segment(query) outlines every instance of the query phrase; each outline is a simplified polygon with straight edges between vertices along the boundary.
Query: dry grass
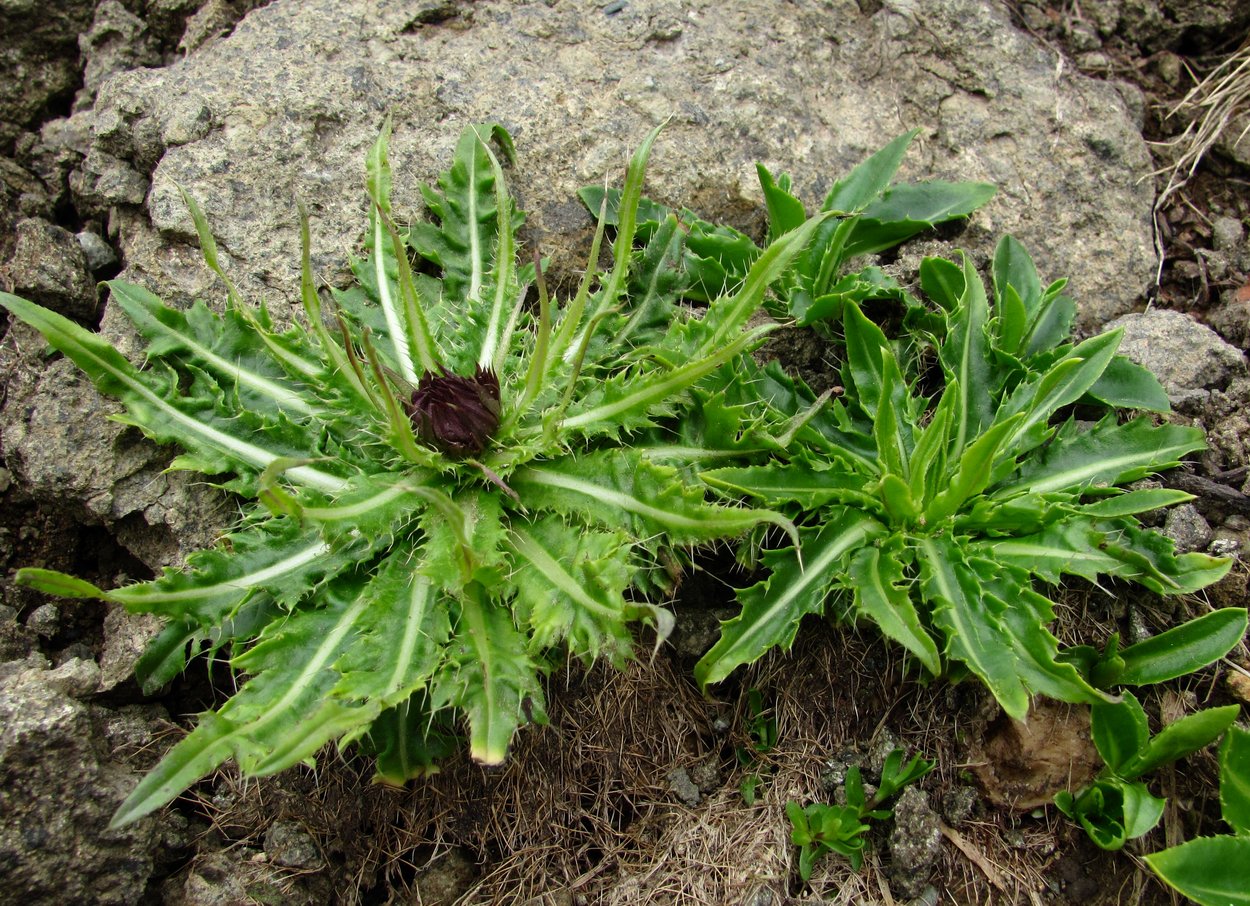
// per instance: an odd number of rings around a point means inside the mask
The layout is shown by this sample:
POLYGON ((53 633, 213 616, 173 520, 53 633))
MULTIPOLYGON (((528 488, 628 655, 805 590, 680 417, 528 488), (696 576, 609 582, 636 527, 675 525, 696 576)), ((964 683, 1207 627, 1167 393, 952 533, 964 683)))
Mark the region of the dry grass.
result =
MULTIPOLYGON (((491 773, 456 755, 440 773, 400 792, 370 785, 368 759, 325 758, 320 767, 258 781, 217 783, 217 796, 201 805, 225 839, 257 846, 274 819, 298 820, 317 838, 335 869, 338 903, 376 902, 389 889, 391 902, 429 906, 519 904, 538 906, 636 906, 887 904, 906 902, 889 884, 888 825, 873 830, 868 857, 859 874, 836 855, 819 862, 808 887, 798 884, 785 801, 832 801, 827 775, 829 761, 871 763, 873 754, 897 745, 937 761, 938 767, 918 783, 940 815, 945 795, 968 786, 996 711, 978 683, 918 685, 897 648, 876 638, 812 623, 789 654, 774 653, 719 690, 725 701, 704 699, 690 678, 690 666, 665 653, 624 670, 573 665, 550 681, 550 726, 522 732, 506 767, 491 773), (736 748, 751 743, 746 696, 756 687, 777 723, 779 744, 746 768, 737 763, 736 748), (668 775, 680 768, 695 776, 711 763, 719 770, 696 805, 684 804, 671 787, 668 775), (764 777, 755 804, 745 806, 738 787, 749 772, 764 777)), ((930 879, 944 903, 1030 904, 1070 902, 1054 887, 1065 872, 1094 889, 1078 900, 1087 903, 1160 902, 1158 887, 1124 854, 1102 854, 1050 809, 1027 815, 991 807, 982 798, 969 817, 942 819, 944 846, 930 879)), ((1101 591, 1070 597, 1062 609, 1065 628, 1087 640, 1103 638, 1110 625, 1101 591)))
MULTIPOLYGON (((1157 197, 1154 208, 1155 221, 1157 225, 1167 204, 1185 187, 1209 152, 1222 138, 1236 146, 1250 131, 1250 121, 1235 138, 1229 139, 1230 128, 1240 115, 1250 113, 1250 37, 1240 48, 1203 77, 1167 115, 1166 119, 1186 122, 1184 130, 1177 136, 1165 142, 1152 143, 1157 153, 1170 161, 1150 176, 1167 176, 1167 182, 1157 197)), ((1163 271, 1164 251, 1161 246, 1158 250, 1160 260, 1159 275, 1163 271)), ((1157 244, 1162 242, 1156 229, 1157 244)))

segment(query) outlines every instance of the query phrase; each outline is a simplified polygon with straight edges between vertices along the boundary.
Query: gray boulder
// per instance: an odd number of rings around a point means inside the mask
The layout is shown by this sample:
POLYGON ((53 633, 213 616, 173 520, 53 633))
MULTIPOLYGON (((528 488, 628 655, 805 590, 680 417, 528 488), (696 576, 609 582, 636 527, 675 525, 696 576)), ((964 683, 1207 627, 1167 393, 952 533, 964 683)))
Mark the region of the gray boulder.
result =
POLYGON ((1151 278, 1146 151, 1115 88, 1063 71, 1059 60, 1011 26, 1005 13, 970 0, 889 3, 867 16, 854 4, 688 4, 678 17, 668 3, 633 1, 612 15, 598 5, 567 2, 548 4, 278 3, 252 12, 230 37, 169 68, 126 73, 101 90, 93 154, 111 156, 152 179, 144 216, 126 224, 123 245, 132 275, 171 285, 159 251, 195 234, 174 183, 187 187, 204 205, 244 289, 252 295, 291 296, 297 262, 294 202, 301 197, 319 214, 315 244, 320 262, 342 268, 342 249, 356 240, 363 208, 360 163, 386 111, 396 120, 397 204, 417 209, 415 188, 439 172, 464 123, 500 119, 516 133, 522 161, 512 179, 544 245, 567 269, 579 265, 588 217, 572 197, 580 184, 618 176, 630 151, 656 122, 673 117, 655 155, 648 191, 711 217, 759 228, 761 203, 752 168, 756 160, 795 172, 800 190, 813 204, 845 169, 907 127, 920 126, 925 135, 908 160, 907 174, 995 181, 1001 190, 969 239, 987 246, 1000 231, 1013 231, 1034 250, 1047 274, 1071 276, 1092 324, 1127 310, 1151 278), (139 234, 153 228, 166 240, 154 245, 139 234), (1053 242, 1055 236, 1080 236, 1080 242, 1053 242))
POLYGON ((7 270, 14 292, 65 315, 80 319, 93 318, 96 312, 96 287, 90 273, 86 254, 74 234, 41 218, 28 218, 17 222, 15 229, 15 245, 7 270))
POLYGON ((16 245, 16 224, 24 218, 41 217, 50 214, 50 201, 38 177, 8 158, 0 157, 0 275, 7 271, 16 245))
POLYGON ((85 101, 93 98, 100 85, 108 78, 116 73, 145 66, 156 66, 162 61, 158 42, 143 19, 133 13, 117 0, 100 0, 96 5, 91 27, 77 39, 85 64, 83 70, 83 83, 80 100, 85 101))

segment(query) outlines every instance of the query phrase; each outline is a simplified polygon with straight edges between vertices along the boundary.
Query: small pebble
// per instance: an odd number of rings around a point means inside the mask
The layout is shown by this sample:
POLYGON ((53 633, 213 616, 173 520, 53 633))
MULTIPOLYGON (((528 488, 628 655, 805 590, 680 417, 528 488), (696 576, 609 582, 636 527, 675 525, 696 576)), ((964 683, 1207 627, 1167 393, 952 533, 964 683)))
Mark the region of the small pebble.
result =
POLYGON ((59 610, 56 604, 49 603, 40 606, 30 613, 26 620, 26 627, 40 636, 50 639, 59 629, 59 610))
POLYGON ((1226 674, 1225 683, 1231 695, 1243 705, 1250 706, 1250 675, 1238 670, 1231 670, 1226 674))
POLYGON ((88 268, 94 273, 117 262, 118 258, 114 250, 95 232, 88 230, 84 230, 74 235, 84 253, 88 268))

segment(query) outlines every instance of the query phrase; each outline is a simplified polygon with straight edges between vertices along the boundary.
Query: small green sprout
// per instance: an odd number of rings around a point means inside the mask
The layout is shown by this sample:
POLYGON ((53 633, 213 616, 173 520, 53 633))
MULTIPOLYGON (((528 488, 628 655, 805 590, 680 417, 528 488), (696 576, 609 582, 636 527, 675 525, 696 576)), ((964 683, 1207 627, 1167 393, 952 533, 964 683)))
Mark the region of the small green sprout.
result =
POLYGON ((916 755, 904 766, 904 750, 894 749, 885 759, 878 788, 870 797, 866 794, 859 765, 854 765, 848 770, 844 784, 846 805, 813 803, 804 807, 792 800, 786 803, 786 812, 792 827, 791 842, 799 848, 799 874, 804 883, 809 880, 815 863, 830 852, 836 852, 848 858, 854 870, 860 870, 870 820, 886 820, 893 814, 892 809, 882 807, 905 787, 931 771, 935 764, 916 755))
POLYGON ((1156 736, 1150 734, 1146 715, 1140 703, 1130 692, 1124 692, 1119 700, 1097 703, 1091 707, 1091 735, 1105 766, 1092 783, 1075 795, 1065 791, 1056 796, 1055 803, 1065 815, 1079 823, 1098 846, 1108 850, 1118 850, 1129 840, 1143 836, 1158 823, 1166 803, 1163 799, 1153 796, 1140 778, 1162 766, 1197 751, 1221 736, 1238 716, 1239 707, 1235 705, 1208 709, 1191 714, 1166 726, 1156 736))
POLYGON ((1250 732, 1236 725, 1229 728, 1220 749, 1220 798, 1222 817, 1233 834, 1201 837, 1145 857, 1146 864, 1167 884, 1201 906, 1250 906, 1250 732))

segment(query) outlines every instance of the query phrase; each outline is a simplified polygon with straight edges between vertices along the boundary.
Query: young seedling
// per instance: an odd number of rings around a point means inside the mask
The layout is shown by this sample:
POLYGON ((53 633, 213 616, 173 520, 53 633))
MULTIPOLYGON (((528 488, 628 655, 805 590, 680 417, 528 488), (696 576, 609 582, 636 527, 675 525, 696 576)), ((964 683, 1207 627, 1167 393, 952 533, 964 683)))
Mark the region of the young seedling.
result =
POLYGON ((848 858, 854 870, 860 870, 870 820, 886 820, 892 815, 892 809, 881 807, 906 786, 927 774, 936 764, 916 755, 904 766, 904 751, 896 748, 887 757, 883 766, 880 785, 870 797, 866 794, 859 765, 854 765, 848 770, 844 786, 846 805, 814 803, 804 807, 794 801, 787 802, 786 811, 792 827, 791 840, 799 849, 799 874, 804 883, 809 881, 814 864, 830 852, 836 852, 848 858))
POLYGON ((1102 652, 1090 646, 1075 646, 1062 652, 1063 659, 1077 666, 1092 684, 1102 689, 1110 689, 1116 685, 1141 686, 1164 682, 1196 671, 1221 658, 1241 641, 1247 631, 1247 616, 1245 608, 1225 608, 1211 612, 1125 648, 1119 648, 1119 634, 1112 634, 1102 652))
POLYGON ((1180 845, 1145 856, 1146 863, 1162 880, 1182 894, 1202 906, 1247 906, 1250 902, 1250 732, 1235 725, 1229 728, 1220 750, 1220 798, 1222 817, 1231 830, 1231 834, 1196 838, 1180 845))
MULTIPOLYGON (((769 710, 764 707, 762 694, 758 688, 751 688, 748 693, 748 710, 747 731, 751 740, 748 745, 736 747, 736 756, 739 764, 745 768, 750 768, 755 764, 759 756, 773 750, 776 745, 778 737, 778 728, 776 719, 769 710)), ((752 771, 740 783, 740 791, 745 804, 749 806, 755 803, 758 790, 764 779, 758 771, 752 771)))
POLYGON ((1127 841, 1145 835, 1158 823, 1167 801, 1153 796, 1140 778, 1163 766, 1203 748, 1224 733, 1238 716, 1239 709, 1236 705, 1207 709, 1187 716, 1165 727, 1155 736, 1150 735, 1146 713, 1131 692, 1124 692, 1119 700, 1094 704, 1091 709, 1091 736, 1105 766, 1092 783, 1076 794, 1061 792, 1055 798, 1056 804, 1065 815, 1078 822, 1097 845, 1106 850, 1119 850, 1127 841))

